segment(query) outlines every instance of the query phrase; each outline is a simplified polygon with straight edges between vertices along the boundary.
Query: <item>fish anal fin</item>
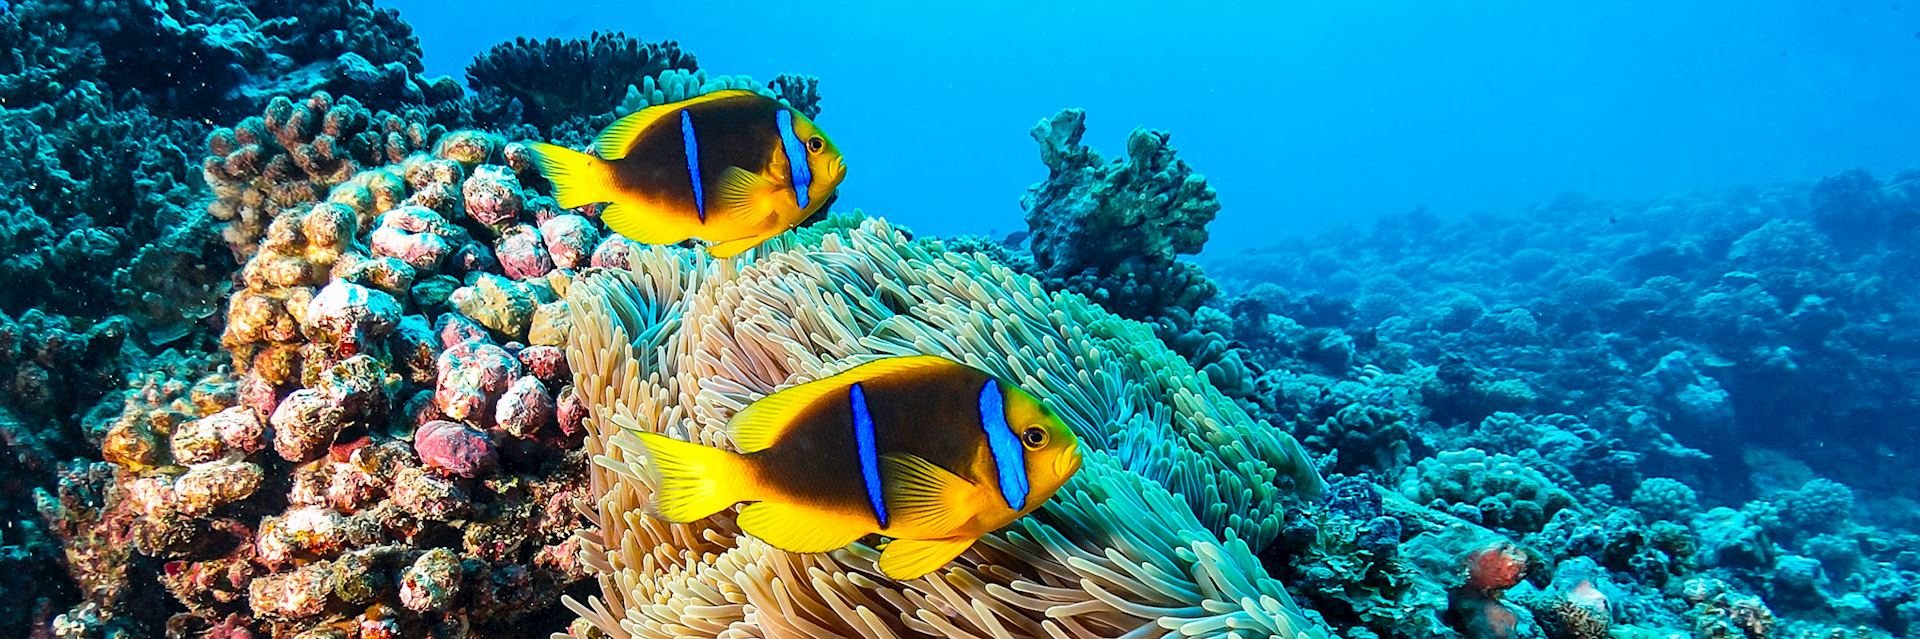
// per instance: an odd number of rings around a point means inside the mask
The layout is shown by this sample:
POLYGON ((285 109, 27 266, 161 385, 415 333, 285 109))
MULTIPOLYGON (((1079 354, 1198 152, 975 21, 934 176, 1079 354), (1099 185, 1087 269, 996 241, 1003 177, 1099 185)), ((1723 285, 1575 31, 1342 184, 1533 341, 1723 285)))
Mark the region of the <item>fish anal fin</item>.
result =
POLYGON ((890 519, 888 529, 880 531, 885 534, 890 530, 910 531, 927 536, 952 534, 974 514, 979 498, 979 485, 966 479, 919 456, 897 453, 880 456, 881 473, 890 519))
POLYGON ((652 245, 666 245, 679 243, 691 237, 684 225, 675 222, 670 216, 659 213, 646 204, 627 202, 615 202, 602 209, 601 218, 613 231, 636 242, 652 245))
POLYGON ((793 553, 822 553, 845 547, 871 532, 871 524, 852 517, 840 515, 801 505, 776 502, 758 502, 743 509, 737 521, 741 529, 777 548, 793 553))
POLYGON ((926 575, 948 564, 974 544, 975 538, 963 537, 928 540, 908 539, 895 539, 884 548, 877 566, 889 578, 899 581, 915 579, 926 575))
POLYGON ((752 403, 733 416, 728 427, 730 436, 739 451, 749 453, 764 450, 774 445, 794 423, 793 417, 802 410, 831 393, 842 392, 852 384, 906 371, 926 370, 944 366, 950 367, 959 365, 942 357, 926 355, 887 358, 865 363, 831 376, 775 392, 752 403))
POLYGON ((745 252, 765 242, 771 236, 753 236, 755 237, 742 238, 713 244, 708 246, 708 252, 716 258, 730 258, 745 252))

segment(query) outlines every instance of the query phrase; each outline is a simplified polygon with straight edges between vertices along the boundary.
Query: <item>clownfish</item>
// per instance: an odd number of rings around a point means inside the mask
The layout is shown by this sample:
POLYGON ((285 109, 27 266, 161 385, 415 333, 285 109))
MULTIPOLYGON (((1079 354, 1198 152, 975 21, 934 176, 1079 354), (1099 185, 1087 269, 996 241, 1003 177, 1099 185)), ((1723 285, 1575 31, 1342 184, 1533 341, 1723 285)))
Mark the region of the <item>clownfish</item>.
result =
POLYGON ((906 580, 926 575, 953 560, 983 535, 1007 525, 1041 506, 1082 464, 1075 434, 1034 396, 978 370, 935 356, 910 356, 875 361, 826 378, 775 393, 753 403, 734 416, 727 426, 738 453, 640 432, 658 487, 652 513, 673 522, 695 522, 740 502, 750 502, 737 517, 740 529, 778 548, 795 553, 827 553, 875 533, 892 539, 882 550, 877 567, 891 579, 906 580))
POLYGON ((735 256, 799 224, 826 204, 846 175, 845 161, 831 140, 804 115, 772 98, 744 90, 726 90, 644 109, 613 122, 593 141, 594 155, 538 141, 530 145, 542 173, 553 185, 557 204, 568 209, 607 201, 600 218, 615 232, 643 244, 675 244, 695 237, 710 242, 709 251, 718 258, 735 256))

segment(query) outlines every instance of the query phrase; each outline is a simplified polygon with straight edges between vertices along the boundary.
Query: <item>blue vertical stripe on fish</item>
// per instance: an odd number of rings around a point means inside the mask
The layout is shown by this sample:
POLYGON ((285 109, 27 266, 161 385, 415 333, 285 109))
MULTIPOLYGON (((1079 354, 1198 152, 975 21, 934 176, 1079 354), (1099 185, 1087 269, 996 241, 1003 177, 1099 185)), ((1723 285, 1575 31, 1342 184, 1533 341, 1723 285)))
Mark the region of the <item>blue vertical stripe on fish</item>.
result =
POLYGON ((995 465, 1001 494, 1011 509, 1023 509, 1029 490, 1025 466, 1025 457, 1022 447, 1005 418, 1004 398, 996 380, 988 380, 981 389, 978 403, 982 427, 986 433, 988 446, 995 465))
POLYGON ((704 222, 706 218, 704 203, 703 185, 699 165, 698 145, 690 113, 683 109, 680 113, 684 152, 692 187, 693 199, 699 219, 704 222))
POLYGON ((873 421, 867 404, 862 386, 857 383, 850 386, 850 398, 859 467, 870 504, 880 528, 886 528, 889 523, 889 517, 884 500, 878 466, 877 447, 873 421))
POLYGON ((798 138, 794 130, 791 110, 783 108, 775 114, 783 148, 789 163, 791 180, 797 204, 803 209, 808 206, 811 177, 811 170, 807 162, 806 148, 798 138))

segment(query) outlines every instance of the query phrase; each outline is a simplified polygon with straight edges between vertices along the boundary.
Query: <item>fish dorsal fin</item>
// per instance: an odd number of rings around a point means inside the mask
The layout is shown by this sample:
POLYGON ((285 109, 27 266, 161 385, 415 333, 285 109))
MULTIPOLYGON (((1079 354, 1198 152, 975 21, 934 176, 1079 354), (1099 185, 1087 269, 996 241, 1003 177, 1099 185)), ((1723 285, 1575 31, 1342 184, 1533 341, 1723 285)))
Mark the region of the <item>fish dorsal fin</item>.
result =
POLYGON ((832 376, 776 392, 752 403, 733 417, 729 424, 729 431, 737 450, 748 453, 769 449, 793 424, 793 416, 830 393, 843 390, 852 384, 901 372, 960 365, 942 357, 927 355, 886 358, 866 363, 832 376))
POLYGON ((982 498, 978 485, 921 457, 909 454, 898 453, 881 456, 883 482, 891 518, 889 528, 904 529, 933 534, 951 534, 977 510, 977 500, 982 498))
POLYGON ((745 95, 759 95, 751 91, 735 89, 714 92, 680 101, 650 106, 616 120, 604 130, 594 141, 595 154, 606 160, 618 160, 624 158, 636 139, 662 118, 677 113, 681 110, 694 105, 745 95))

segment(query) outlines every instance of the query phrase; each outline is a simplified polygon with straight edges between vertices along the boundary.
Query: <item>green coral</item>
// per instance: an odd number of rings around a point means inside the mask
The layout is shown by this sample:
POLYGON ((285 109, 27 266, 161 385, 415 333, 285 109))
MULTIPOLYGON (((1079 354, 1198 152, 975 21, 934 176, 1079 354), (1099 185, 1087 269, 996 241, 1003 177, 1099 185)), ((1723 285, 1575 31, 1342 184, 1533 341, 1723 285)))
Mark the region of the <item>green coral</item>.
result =
POLYGON ((1399 491, 1409 499, 1487 526, 1521 532, 1537 532, 1559 511, 1576 505, 1573 496, 1538 471, 1512 456, 1501 454, 1490 455, 1479 449, 1470 449, 1441 452, 1403 472, 1399 491))
POLYGON ((783 101, 810 118, 817 116, 820 112, 816 78, 791 74, 778 75, 773 82, 764 85, 746 75, 710 75, 704 71, 684 69, 673 69, 654 76, 648 76, 626 87, 625 93, 613 110, 615 116, 624 116, 654 105, 671 103, 714 92, 726 90, 748 90, 783 101))

